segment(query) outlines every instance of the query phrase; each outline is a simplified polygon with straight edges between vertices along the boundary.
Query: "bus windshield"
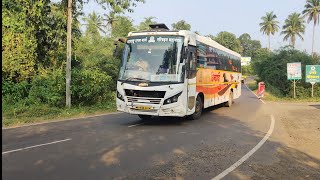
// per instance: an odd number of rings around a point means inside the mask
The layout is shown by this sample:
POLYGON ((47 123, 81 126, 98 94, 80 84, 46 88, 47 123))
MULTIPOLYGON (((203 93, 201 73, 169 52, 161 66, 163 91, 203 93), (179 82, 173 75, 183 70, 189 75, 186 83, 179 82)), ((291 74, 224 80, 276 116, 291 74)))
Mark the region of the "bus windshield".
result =
POLYGON ((179 82, 183 81, 182 73, 182 68, 180 64, 181 56, 181 51, 183 44, 183 37, 179 36, 140 36, 136 37, 132 37, 127 40, 123 54, 119 77, 119 80, 137 81, 160 82, 179 82))

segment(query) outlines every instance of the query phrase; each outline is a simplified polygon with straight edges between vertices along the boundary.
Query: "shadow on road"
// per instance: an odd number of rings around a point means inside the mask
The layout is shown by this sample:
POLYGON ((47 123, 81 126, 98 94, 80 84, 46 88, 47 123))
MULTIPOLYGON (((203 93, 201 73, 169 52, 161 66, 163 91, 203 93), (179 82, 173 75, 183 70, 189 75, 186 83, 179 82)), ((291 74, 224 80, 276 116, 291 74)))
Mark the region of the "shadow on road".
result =
MULTIPOLYGON (((106 117, 113 119, 107 121, 105 117, 100 117, 94 120, 66 122, 62 123, 56 124, 52 131, 49 135, 60 134, 71 136, 74 140, 45 148, 38 148, 10 155, 2 156, 2 178, 7 179, 25 179, 25 177, 32 177, 32 179, 211 179, 236 162, 261 141, 267 130, 263 132, 253 129, 238 116, 232 117, 214 110, 223 110, 222 104, 205 110, 200 120, 190 121, 183 118, 158 118, 148 121, 141 121, 138 117, 120 114, 106 117), (144 123, 136 128, 123 128, 124 125, 130 125, 144 123)), ((257 152, 235 170, 228 175, 227 179, 318 179, 320 175, 320 160, 294 148, 269 139, 257 152)), ((27 127, 28 131, 34 132, 41 127, 46 127, 50 125, 27 127)), ((16 137, 15 132, 23 133, 22 129, 10 131, 12 137, 16 137)), ((48 130, 41 133, 34 133, 38 136, 48 134, 48 130)), ((230 108, 240 107, 235 105, 230 108)))
MULTIPOLYGON (((197 121, 200 121, 204 118, 202 117, 197 120, 191 120, 186 117, 152 117, 152 119, 148 120, 144 120, 138 119, 138 120, 123 124, 127 126, 138 124, 142 124, 139 126, 182 126, 189 122, 194 123, 197 121)), ((203 113, 202 116, 205 116, 206 114, 211 112, 220 108, 223 108, 224 106, 220 104, 221 105, 218 105, 204 109, 202 113, 203 113)))
MULTIPOLYGON (((214 177, 229 167, 247 153, 264 137, 265 133, 251 129, 244 123, 236 119, 216 114, 209 109, 205 112, 200 120, 190 126, 190 128, 180 128, 156 129, 149 138, 141 138, 139 143, 144 142, 139 152, 133 157, 117 155, 122 166, 129 158, 131 163, 143 158, 146 164, 128 174, 123 171, 124 176, 110 176, 114 178, 118 179, 209 179, 214 177), (176 133, 182 130, 186 132, 177 137, 176 133), (160 131, 161 135, 161 140, 155 138, 160 131), (152 146, 153 152, 144 149, 152 146), (196 131, 199 130, 198 134, 193 134, 189 131, 196 131), (167 153, 162 152, 165 148, 167 153)), ((229 174, 227 179, 317 179, 320 175, 320 160, 294 148, 289 147, 279 142, 273 141, 269 139, 257 152, 235 170, 229 174)), ((164 118, 163 122, 151 123, 148 125, 177 125, 173 122, 164 118)), ((136 144, 134 140, 124 146, 132 146, 130 143, 136 144)), ((176 123, 180 123, 186 121, 178 119, 176 123)))
POLYGON ((315 108, 320 109, 320 105, 308 105, 315 108))

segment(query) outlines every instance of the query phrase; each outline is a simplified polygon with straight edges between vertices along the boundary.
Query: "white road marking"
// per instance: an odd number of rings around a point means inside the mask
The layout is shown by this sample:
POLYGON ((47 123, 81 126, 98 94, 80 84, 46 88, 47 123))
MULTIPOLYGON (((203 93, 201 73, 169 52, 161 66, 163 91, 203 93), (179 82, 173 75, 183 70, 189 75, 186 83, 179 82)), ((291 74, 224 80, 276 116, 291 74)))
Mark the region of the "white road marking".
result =
POLYGON ((2 128, 2 130, 13 129, 32 126, 44 124, 46 124, 60 122, 74 120, 78 120, 88 118, 103 116, 108 115, 116 114, 120 114, 122 112, 113 112, 111 113, 107 113, 95 115, 88 116, 82 117, 69 118, 69 119, 56 120, 44 122, 29 124, 20 126, 12 127, 2 128))
POLYGON ((267 104, 260 98, 260 100, 259 97, 249 88, 248 87, 246 84, 244 84, 249 91, 253 93, 263 104, 267 104))
POLYGON ((176 134, 186 134, 188 132, 179 132, 176 134))
POLYGON ((136 124, 128 126, 129 128, 141 125, 145 124, 143 123, 138 123, 140 124, 136 124))
POLYGON ((71 140, 73 139, 69 138, 67 139, 54 141, 52 142, 41 144, 27 147, 13 150, 2 152, 2 155, 15 152, 24 150, 33 148, 37 147, 44 146, 52 144, 54 144, 67 141, 71 140))
POLYGON ((269 129, 267 133, 261 141, 252 149, 240 159, 235 163, 227 169, 225 170, 221 173, 212 179, 213 180, 219 180, 221 179, 231 172, 239 166, 245 161, 261 147, 267 140, 271 135, 274 129, 275 121, 275 119, 273 115, 271 115, 271 124, 269 129))

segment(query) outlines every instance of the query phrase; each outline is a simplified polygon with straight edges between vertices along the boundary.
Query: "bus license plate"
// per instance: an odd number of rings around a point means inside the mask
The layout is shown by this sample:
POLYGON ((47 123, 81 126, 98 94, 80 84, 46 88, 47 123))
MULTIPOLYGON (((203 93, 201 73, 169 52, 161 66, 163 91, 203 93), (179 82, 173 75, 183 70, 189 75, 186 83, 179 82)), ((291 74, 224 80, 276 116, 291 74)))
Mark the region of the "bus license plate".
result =
POLYGON ((149 110, 153 108, 149 106, 148 106, 135 106, 134 109, 139 110, 149 110))

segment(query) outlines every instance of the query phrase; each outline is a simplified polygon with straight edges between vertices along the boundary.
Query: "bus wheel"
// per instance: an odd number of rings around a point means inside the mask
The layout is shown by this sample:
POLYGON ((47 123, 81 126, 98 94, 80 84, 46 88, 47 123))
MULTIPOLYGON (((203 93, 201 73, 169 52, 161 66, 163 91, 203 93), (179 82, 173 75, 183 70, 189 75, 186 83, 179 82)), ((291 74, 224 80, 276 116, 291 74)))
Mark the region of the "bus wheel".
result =
POLYGON ((231 107, 233 103, 233 92, 231 91, 230 90, 229 99, 225 104, 226 107, 231 107))
POLYGON ((190 119, 194 120, 199 119, 202 113, 203 108, 203 104, 202 100, 200 96, 197 96, 196 101, 195 111, 190 117, 190 119))
POLYGON ((149 120, 153 117, 151 115, 137 115, 143 120, 149 120))

